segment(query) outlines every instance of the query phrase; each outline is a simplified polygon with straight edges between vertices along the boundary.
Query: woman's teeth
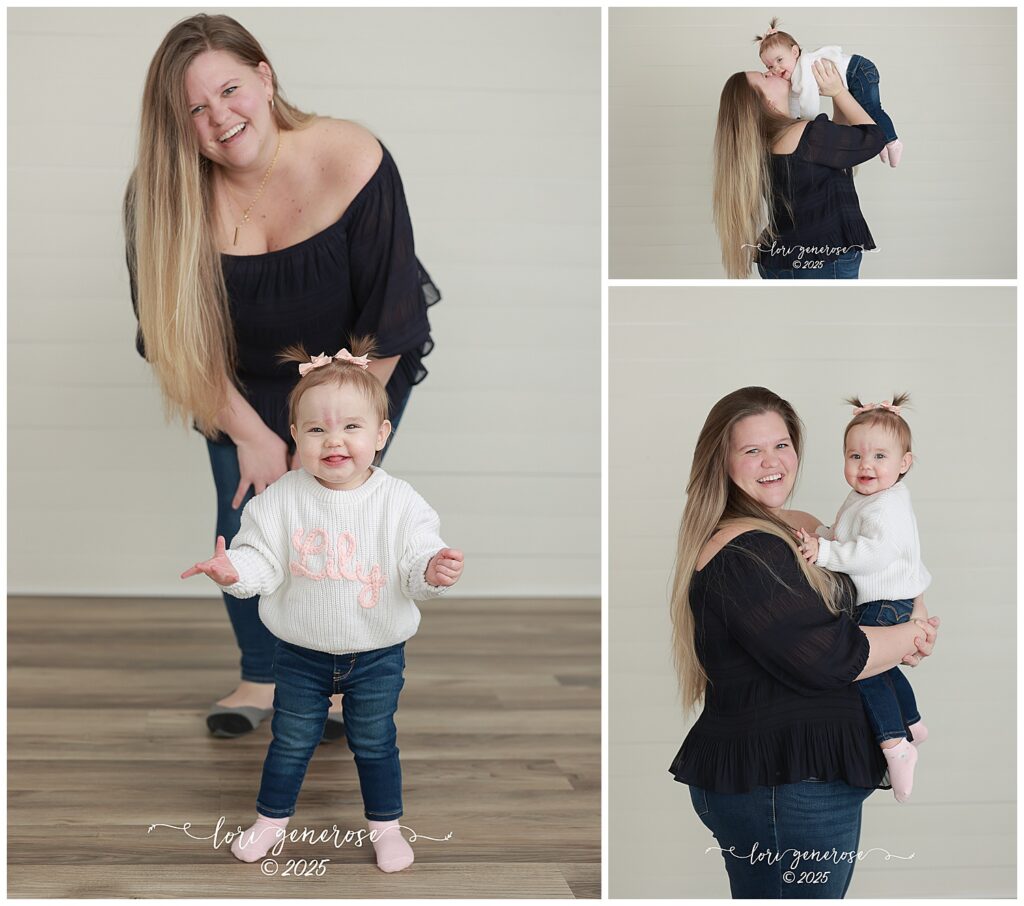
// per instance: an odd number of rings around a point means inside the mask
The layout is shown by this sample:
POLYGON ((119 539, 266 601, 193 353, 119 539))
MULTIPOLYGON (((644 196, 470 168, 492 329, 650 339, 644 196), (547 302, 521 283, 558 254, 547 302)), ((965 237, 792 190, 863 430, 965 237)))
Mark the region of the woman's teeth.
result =
POLYGON ((783 476, 780 474, 775 474, 756 480, 761 484, 773 483, 777 481, 781 481, 783 476))
POLYGON ((239 123, 219 138, 220 143, 225 142, 243 130, 245 127, 245 123, 239 123))

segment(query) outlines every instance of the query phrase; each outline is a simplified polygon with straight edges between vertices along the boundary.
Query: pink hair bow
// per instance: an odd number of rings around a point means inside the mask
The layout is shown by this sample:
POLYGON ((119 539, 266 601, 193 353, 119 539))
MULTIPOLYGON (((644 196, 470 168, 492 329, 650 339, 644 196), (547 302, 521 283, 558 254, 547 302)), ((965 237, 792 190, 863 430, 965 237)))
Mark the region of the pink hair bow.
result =
POLYGON ((351 354, 346 348, 342 348, 339 352, 335 354, 334 358, 355 365, 364 369, 368 367, 370 361, 368 356, 364 355, 356 357, 351 354))
POLYGON ((314 369, 328 364, 332 361, 331 357, 322 353, 313 357, 309 363, 305 363, 299 364, 298 369, 301 376, 303 376, 314 369))
POLYGON ((879 403, 870 403, 854 409, 854 416, 876 409, 882 409, 890 411, 899 417, 901 412, 901 407, 892 405, 891 401, 884 401, 879 403))
POLYGON ((329 364, 336 359, 366 369, 369 365, 370 361, 367 355, 355 357, 345 348, 342 349, 332 357, 322 353, 313 357, 310 362, 299 364, 298 368, 300 376, 304 376, 311 371, 315 369, 329 364))

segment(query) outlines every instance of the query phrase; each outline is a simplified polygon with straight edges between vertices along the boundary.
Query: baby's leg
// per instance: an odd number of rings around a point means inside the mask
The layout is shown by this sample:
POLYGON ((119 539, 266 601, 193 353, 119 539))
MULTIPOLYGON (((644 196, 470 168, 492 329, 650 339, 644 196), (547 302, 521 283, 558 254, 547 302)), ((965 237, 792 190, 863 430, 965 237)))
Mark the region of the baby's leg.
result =
POLYGON ((280 836, 267 828, 284 828, 295 809, 295 804, 311 758, 321 740, 330 700, 333 655, 301 649, 302 655, 283 643, 278 646, 275 662, 275 682, 274 715, 271 727, 273 736, 264 764, 257 802, 258 820, 232 845, 232 852, 243 861, 253 861, 264 857, 280 836), (266 831, 260 837, 257 831, 266 831))
POLYGON ((887 143, 881 154, 883 160, 893 167, 898 165, 903 146, 897 135, 892 119, 883 108, 880 99, 880 79, 877 67, 870 60, 854 54, 847 69, 847 81, 851 94, 884 132, 887 143))
POLYGON ((399 824, 403 812, 401 771, 394 718, 404 680, 404 644, 358 654, 352 671, 342 683, 344 719, 347 729, 347 741, 355 759, 365 810, 379 869, 388 872, 399 871, 411 865, 414 859, 413 849, 402 835, 399 824))

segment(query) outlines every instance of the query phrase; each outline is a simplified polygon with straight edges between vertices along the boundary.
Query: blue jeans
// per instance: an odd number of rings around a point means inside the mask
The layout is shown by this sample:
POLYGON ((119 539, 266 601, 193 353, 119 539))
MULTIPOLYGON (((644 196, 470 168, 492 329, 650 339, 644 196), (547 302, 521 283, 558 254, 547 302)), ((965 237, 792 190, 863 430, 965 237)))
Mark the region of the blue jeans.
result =
POLYGON ((347 741, 356 762, 366 819, 385 821, 399 818, 403 814, 401 770, 394 718, 404 681, 405 643, 366 652, 338 655, 315 651, 279 640, 274 663, 275 694, 272 727, 273 738, 265 758, 257 805, 259 814, 277 818, 293 816, 297 798, 311 758, 321 740, 332 694, 344 693, 343 710, 347 741))
MULTIPOLYGON (((891 739, 908 737, 907 725, 915 723, 921 719, 911 685, 898 666, 886 672, 857 682, 866 713, 878 743, 891 739)), ((913 608, 913 600, 881 600, 860 605, 857 610, 857 624, 867 626, 890 626, 910 621, 913 608)))
POLYGON ((735 794, 718 793, 691 786, 690 795, 697 815, 714 836, 722 851, 733 899, 844 898, 849 887, 855 863, 860 837, 862 804, 873 790, 849 786, 841 781, 821 781, 811 778, 800 782, 772 787, 757 787, 752 792, 735 794))
MULTIPOLYGON (((241 680, 262 683, 273 683, 273 664, 275 647, 277 640, 261 622, 258 613, 258 596, 240 600, 226 593, 222 595, 240 653, 241 680)), ((225 442, 206 441, 216 490, 217 506, 215 537, 222 534, 228 547, 239 530, 242 512, 246 503, 254 496, 250 486, 240 508, 234 509, 231 504, 240 481, 240 473, 236 445, 225 436, 225 442)), ((408 400, 407 394, 391 417, 393 431, 380 457, 386 453, 408 400)))
POLYGON ((835 260, 826 262, 819 268, 810 267, 811 258, 805 262, 795 259, 792 268, 769 268, 758 263, 758 269, 762 279, 858 279, 863 252, 859 249, 853 249, 835 260))
POLYGON ((891 119, 881 105, 879 86, 880 79, 877 67, 869 60, 859 55, 852 55, 846 74, 847 84, 852 95, 883 131, 887 142, 895 141, 898 137, 891 119))

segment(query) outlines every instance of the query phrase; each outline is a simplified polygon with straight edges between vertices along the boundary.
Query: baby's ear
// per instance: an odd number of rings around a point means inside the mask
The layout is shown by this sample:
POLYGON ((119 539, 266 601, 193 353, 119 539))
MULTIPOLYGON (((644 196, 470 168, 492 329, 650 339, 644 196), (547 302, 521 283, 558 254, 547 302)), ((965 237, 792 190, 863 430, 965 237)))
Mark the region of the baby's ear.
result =
POLYGON ((905 474, 911 466, 913 462, 913 454, 911 451, 907 451, 904 455, 901 464, 900 475, 905 474))

